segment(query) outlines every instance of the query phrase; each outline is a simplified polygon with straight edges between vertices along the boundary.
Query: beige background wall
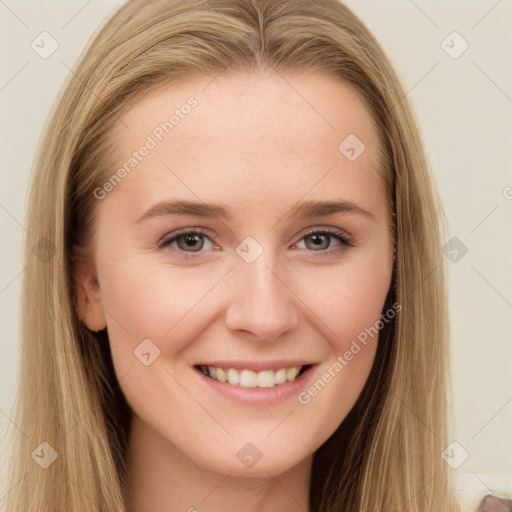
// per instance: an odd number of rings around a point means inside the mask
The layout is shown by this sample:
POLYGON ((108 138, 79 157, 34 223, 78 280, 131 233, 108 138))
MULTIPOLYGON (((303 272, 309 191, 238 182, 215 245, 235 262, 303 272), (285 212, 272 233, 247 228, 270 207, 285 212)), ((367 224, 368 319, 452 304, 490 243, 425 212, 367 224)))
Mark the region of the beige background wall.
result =
MULTIPOLYGON (((415 108, 449 221, 451 241, 446 250, 451 293, 455 427, 454 444, 442 455, 453 466, 465 502, 473 504, 476 497, 492 490, 512 494, 512 106, 512 1, 350 0, 345 3, 357 13, 379 40, 397 68, 415 108)), ((5 435, 14 399, 18 365, 17 326, 22 267, 20 256, 27 182, 36 145, 48 112, 59 87, 92 33, 119 3, 112 0, 50 1, 0 0, 0 36, 1 44, 0 93, 1 123, 0 224, 1 247, 0 274, 0 320, 2 330, 0 368, 0 459, 4 472, 5 435)), ((8 491, 0 483, 0 499, 8 491)))

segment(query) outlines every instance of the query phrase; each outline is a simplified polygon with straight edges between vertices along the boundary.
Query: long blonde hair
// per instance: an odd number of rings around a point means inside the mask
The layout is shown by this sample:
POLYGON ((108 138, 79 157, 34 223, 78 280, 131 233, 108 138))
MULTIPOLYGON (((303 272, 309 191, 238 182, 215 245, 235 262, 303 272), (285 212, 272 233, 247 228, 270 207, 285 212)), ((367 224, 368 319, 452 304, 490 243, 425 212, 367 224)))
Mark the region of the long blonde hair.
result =
POLYGON ((407 97, 383 51, 364 25, 338 0, 131 0, 121 7, 96 36, 67 81, 52 112, 38 149, 26 222, 25 259, 21 319, 21 363, 16 416, 6 500, 6 512, 50 511, 97 512, 125 511, 126 477, 123 464, 131 415, 113 371, 106 332, 92 333, 79 322, 74 305, 72 247, 89 245, 97 202, 93 191, 108 179, 108 136, 122 109, 150 90, 198 75, 216 75, 228 69, 253 71, 261 69, 317 71, 342 78, 358 89, 374 119, 382 142, 382 174, 395 220, 396 256, 392 282, 385 307, 398 302, 403 310, 380 331, 376 360, 361 396, 338 430, 315 452, 311 477, 310 510, 326 512, 437 512, 457 510, 448 471, 441 454, 447 444, 448 355, 447 306, 441 246, 444 224, 442 211, 407 97), (34 462, 33 450, 49 449, 47 442, 59 456, 46 470, 34 462))

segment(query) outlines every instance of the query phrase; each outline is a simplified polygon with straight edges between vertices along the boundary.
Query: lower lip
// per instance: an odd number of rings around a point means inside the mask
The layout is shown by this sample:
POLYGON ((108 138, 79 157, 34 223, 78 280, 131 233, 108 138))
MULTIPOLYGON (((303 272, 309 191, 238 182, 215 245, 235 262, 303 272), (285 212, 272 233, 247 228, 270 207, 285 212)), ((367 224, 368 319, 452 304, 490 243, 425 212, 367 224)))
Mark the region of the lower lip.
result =
POLYGON ((202 372, 196 369, 195 370, 199 377, 212 389, 226 397, 240 403, 257 405, 258 404, 268 405, 281 403, 297 395, 304 389, 311 378, 316 365, 313 365, 307 370, 294 380, 267 388, 261 388, 257 387, 251 388, 247 388, 240 385, 234 385, 227 383, 222 383, 213 378, 205 376, 202 372))

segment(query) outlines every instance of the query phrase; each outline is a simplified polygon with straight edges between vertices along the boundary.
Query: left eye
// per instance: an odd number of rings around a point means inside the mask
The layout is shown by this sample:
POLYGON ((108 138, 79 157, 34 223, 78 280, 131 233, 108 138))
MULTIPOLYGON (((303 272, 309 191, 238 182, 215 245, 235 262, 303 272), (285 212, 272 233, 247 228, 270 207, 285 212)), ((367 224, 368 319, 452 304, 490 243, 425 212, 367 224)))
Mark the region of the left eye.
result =
POLYGON ((351 245, 347 237, 344 236, 340 233, 335 233, 328 231, 316 231, 308 234, 303 237, 300 242, 304 241, 305 247, 311 249, 315 252, 323 252, 331 247, 333 238, 338 241, 337 246, 344 245, 348 246, 351 245), (311 243, 307 244, 309 240, 311 243))

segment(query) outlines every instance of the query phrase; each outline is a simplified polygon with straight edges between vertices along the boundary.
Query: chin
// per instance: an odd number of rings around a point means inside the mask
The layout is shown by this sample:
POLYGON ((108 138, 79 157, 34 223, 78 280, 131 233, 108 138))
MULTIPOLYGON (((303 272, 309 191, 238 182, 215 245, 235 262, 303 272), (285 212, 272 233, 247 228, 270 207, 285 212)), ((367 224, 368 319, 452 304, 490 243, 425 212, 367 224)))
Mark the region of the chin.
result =
POLYGON ((278 441, 279 449, 274 443, 266 442, 257 442, 253 443, 249 441, 244 442, 237 439, 231 441, 229 445, 223 446, 218 445, 214 451, 209 447, 205 447, 204 452, 196 454, 189 453, 188 457, 195 457, 195 464, 200 467, 216 473, 225 474, 237 478, 267 478, 285 473, 302 464, 306 463, 314 452, 305 450, 303 445, 299 451, 298 446, 286 445, 278 441))

